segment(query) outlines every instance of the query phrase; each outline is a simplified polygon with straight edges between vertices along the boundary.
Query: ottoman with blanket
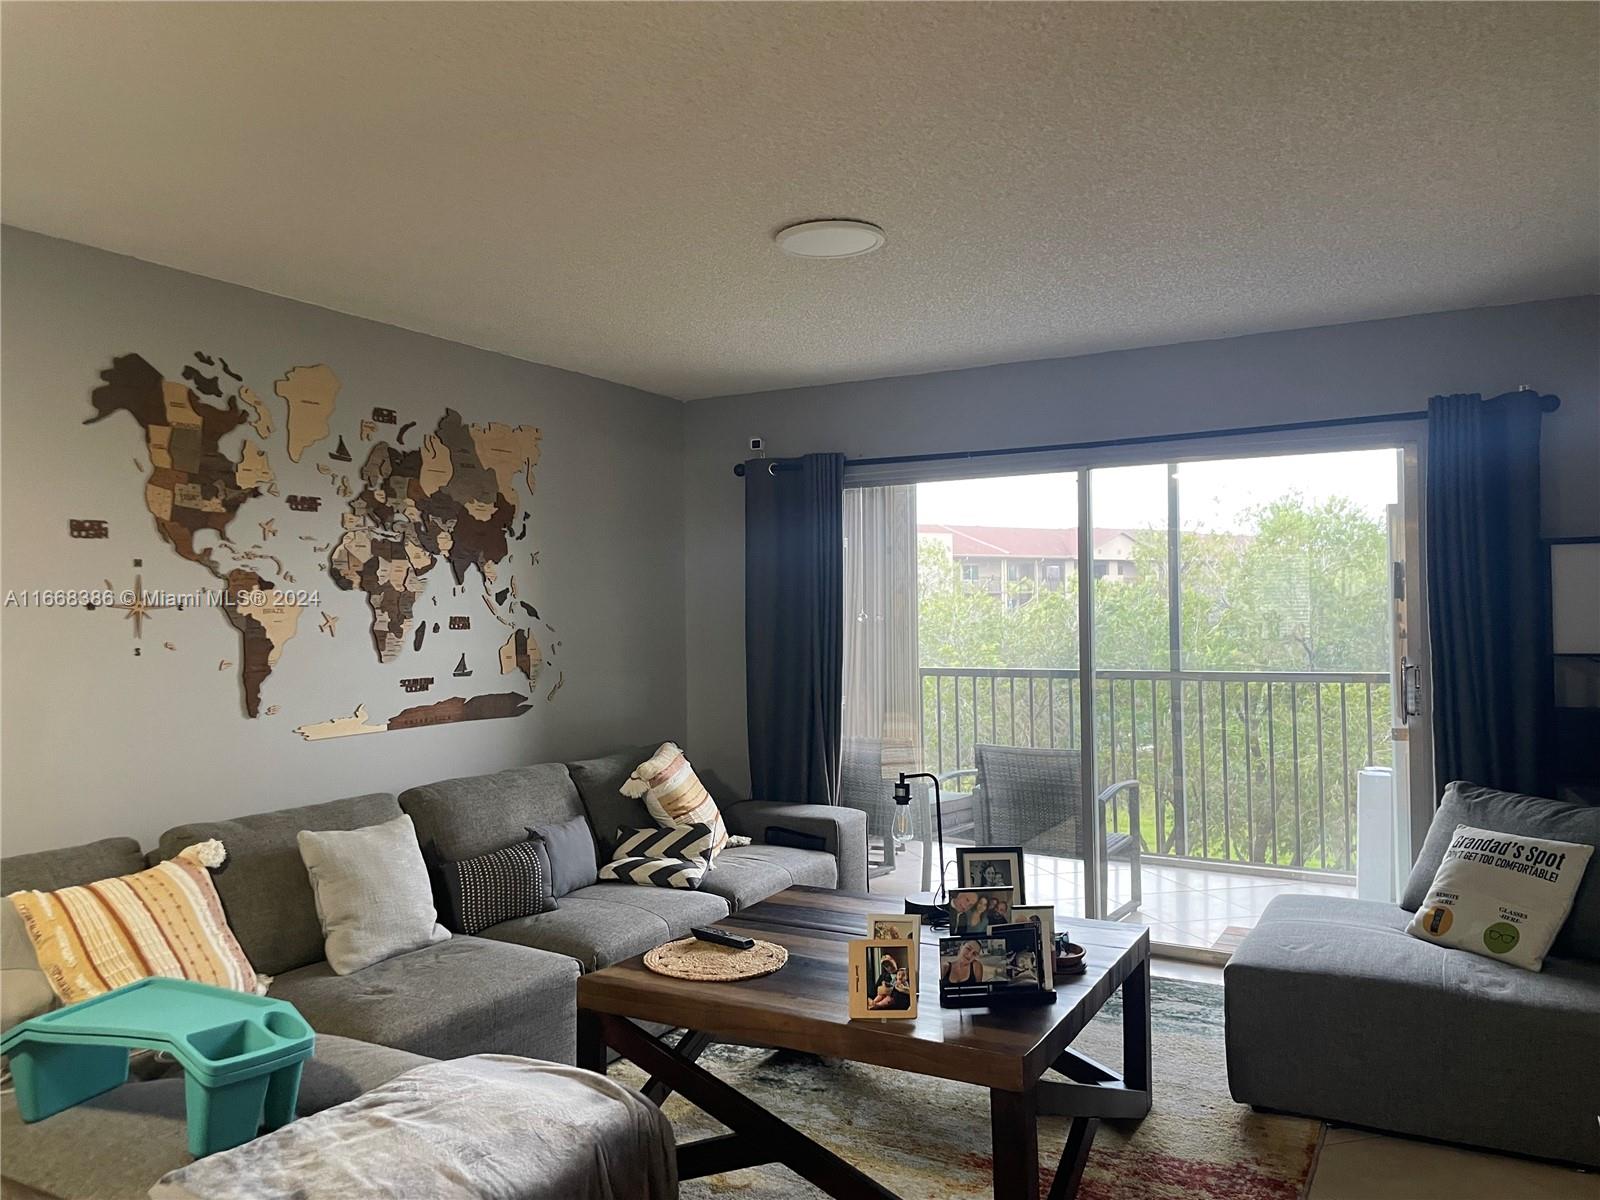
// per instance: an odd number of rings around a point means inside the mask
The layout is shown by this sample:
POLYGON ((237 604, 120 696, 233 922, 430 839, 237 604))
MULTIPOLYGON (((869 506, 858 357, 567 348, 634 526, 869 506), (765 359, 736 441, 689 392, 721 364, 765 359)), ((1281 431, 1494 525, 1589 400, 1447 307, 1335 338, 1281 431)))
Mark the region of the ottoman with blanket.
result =
POLYGON ((323 1035, 303 1074, 296 1122, 235 1149, 194 1161, 187 1152, 184 1081, 180 1070, 146 1061, 138 1079, 36 1124, 22 1122, 11 1093, 0 1102, 0 1135, 4 1145, 3 1196, 106 1200, 226 1198, 324 1200, 363 1195, 511 1200, 669 1200, 677 1194, 672 1131, 658 1109, 624 1086, 573 1067, 505 1056, 479 1056, 444 1063, 385 1047, 323 1035))

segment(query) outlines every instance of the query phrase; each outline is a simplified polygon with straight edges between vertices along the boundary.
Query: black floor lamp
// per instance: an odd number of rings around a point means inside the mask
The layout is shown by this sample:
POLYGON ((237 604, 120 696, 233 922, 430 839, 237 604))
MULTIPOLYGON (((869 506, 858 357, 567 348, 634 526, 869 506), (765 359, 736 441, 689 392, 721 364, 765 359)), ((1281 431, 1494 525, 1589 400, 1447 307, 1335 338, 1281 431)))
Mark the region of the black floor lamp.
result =
POLYGON ((893 801, 898 806, 909 806, 911 802, 910 779, 926 779, 933 785, 939 858, 938 887, 930 892, 919 892, 906 896, 905 911, 922 917, 924 923, 930 926, 942 926, 948 923, 947 898, 945 888, 945 855, 942 824, 942 798, 938 776, 930 773, 900 773, 893 790, 893 801))

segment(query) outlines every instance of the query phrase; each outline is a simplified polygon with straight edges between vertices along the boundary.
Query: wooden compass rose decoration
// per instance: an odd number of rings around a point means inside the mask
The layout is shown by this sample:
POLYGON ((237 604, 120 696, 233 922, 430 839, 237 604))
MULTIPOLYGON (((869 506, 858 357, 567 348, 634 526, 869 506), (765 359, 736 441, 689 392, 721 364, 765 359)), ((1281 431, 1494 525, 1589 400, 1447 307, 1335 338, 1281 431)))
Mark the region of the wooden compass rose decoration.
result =
MULTIPOLYGON (((149 598, 143 589, 142 574, 136 574, 134 587, 128 600, 108 603, 104 607, 124 611, 125 619, 133 621, 133 633, 136 640, 142 639, 143 621, 152 618, 155 611, 165 609, 184 610, 183 602, 169 602, 149 598)), ((105 580, 106 591, 126 595, 114 588, 110 581, 105 580)), ((142 653, 137 645, 134 650, 136 657, 142 653)))

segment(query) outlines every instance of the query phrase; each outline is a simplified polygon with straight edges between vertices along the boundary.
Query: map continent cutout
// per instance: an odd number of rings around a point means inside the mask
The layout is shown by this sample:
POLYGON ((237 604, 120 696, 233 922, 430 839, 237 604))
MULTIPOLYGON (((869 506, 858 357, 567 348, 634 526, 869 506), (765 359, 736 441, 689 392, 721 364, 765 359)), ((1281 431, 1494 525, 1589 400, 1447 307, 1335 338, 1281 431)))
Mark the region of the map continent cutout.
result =
MULTIPOLYGON (((531 496, 542 446, 538 427, 494 422, 470 424, 448 407, 419 445, 405 449, 403 439, 416 422, 400 424, 392 442, 374 441, 352 482, 316 461, 317 472, 347 504, 335 539, 297 533, 322 560, 336 588, 362 593, 370 615, 368 630, 380 665, 421 651, 426 624, 417 622, 415 605, 443 564, 451 576, 430 600, 465 598, 467 574, 478 569, 486 607, 511 632, 498 652, 502 675, 522 674, 531 692, 544 664, 539 642, 499 610, 518 590, 508 557, 508 542, 526 536, 528 516, 518 482, 531 496)), ((252 563, 268 563, 285 584, 295 576, 258 542, 247 548, 230 537, 239 510, 262 496, 279 497, 279 483, 266 448, 246 436, 234 458, 222 444, 244 424, 262 442, 274 432, 273 410, 223 359, 196 352, 195 359, 222 375, 185 366, 181 380, 168 379, 139 354, 117 355, 90 396, 95 412, 86 425, 126 411, 141 429, 149 462, 143 496, 160 538, 183 560, 199 565, 219 584, 222 613, 239 640, 237 664, 247 716, 276 713, 282 705, 261 706, 262 691, 300 627, 306 595, 286 593, 252 563)), ((349 716, 299 726, 293 731, 308 741, 471 720, 516 717, 528 710, 530 697, 518 691, 411 705, 387 720, 370 719, 363 704, 349 716)), ((290 461, 299 464, 311 447, 335 435, 334 418, 341 382, 329 365, 291 367, 272 387, 286 405, 285 440, 290 461)), ((279 516, 306 519, 323 510, 321 499, 302 490, 263 512, 253 509, 262 542, 279 534, 279 516)), ((361 419, 359 446, 397 421, 394 410, 375 406, 372 420, 361 419)), ((332 637, 337 616, 325 611, 319 628, 332 637)), ((470 631, 470 618, 454 613, 450 628, 470 631)), ((348 458, 347 442, 340 433, 332 457, 348 458)), ((454 676, 471 677, 462 653, 454 676)), ((236 664, 223 658, 219 672, 236 664)))
POLYGON ((287 403, 287 425, 288 453, 291 461, 299 463, 306 449, 329 436, 336 398, 341 385, 331 368, 323 364, 291 368, 274 386, 274 392, 287 403))

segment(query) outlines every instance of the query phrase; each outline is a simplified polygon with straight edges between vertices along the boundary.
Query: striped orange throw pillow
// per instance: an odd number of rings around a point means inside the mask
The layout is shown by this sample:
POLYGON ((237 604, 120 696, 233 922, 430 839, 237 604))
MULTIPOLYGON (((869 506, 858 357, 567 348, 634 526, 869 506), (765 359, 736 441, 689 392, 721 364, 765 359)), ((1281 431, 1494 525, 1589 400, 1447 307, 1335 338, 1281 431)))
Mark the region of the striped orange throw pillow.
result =
POLYGON ((730 837, 718 807, 678 746, 669 742, 661 745, 652 757, 638 766, 620 790, 623 795, 643 799, 652 817, 664 828, 702 823, 711 829, 711 856, 713 860, 726 846, 749 844, 749 838, 730 837))
POLYGON ((42 971, 63 1004, 75 1003, 150 976, 178 978, 264 995, 270 980, 257 975, 227 923, 208 867, 220 865, 226 856, 221 842, 213 840, 186 848, 174 858, 145 871, 53 892, 19 891, 7 897, 22 919, 42 971))

